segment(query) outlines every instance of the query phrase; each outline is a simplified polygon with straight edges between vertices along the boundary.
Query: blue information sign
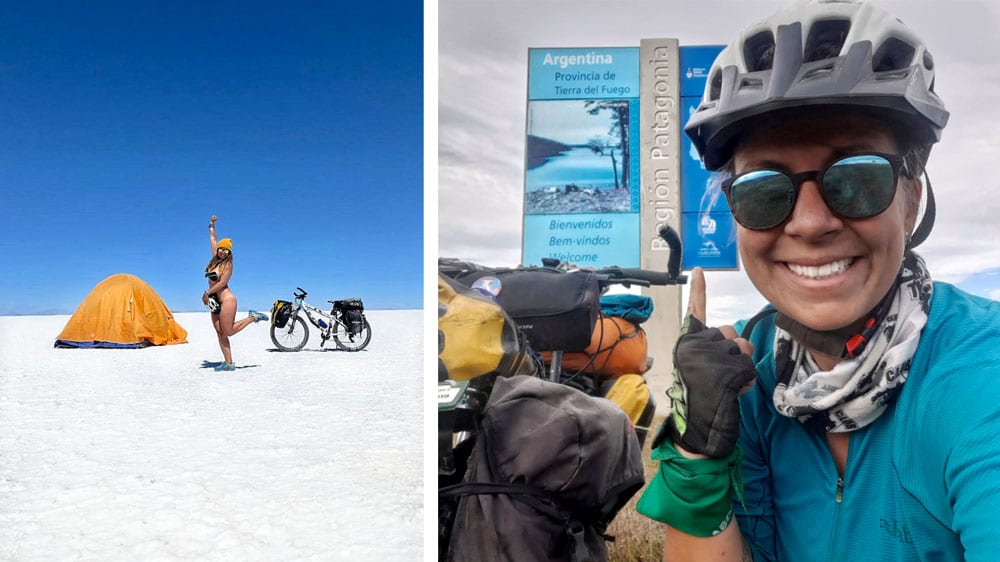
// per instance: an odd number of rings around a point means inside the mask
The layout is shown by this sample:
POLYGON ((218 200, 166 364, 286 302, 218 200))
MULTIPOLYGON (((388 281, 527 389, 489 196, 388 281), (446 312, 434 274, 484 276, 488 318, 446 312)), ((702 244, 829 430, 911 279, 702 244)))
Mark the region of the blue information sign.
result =
POLYGON ((525 215, 525 232, 542 233, 544 236, 525 236, 523 261, 527 264, 541 264, 541 258, 553 258, 583 266, 596 264, 607 265, 620 265, 624 267, 638 267, 630 264, 639 261, 639 246, 637 242, 630 247, 613 248, 613 241, 634 239, 639 229, 639 214, 615 214, 595 214, 553 215, 525 215))
MULTIPOLYGON (((683 252, 682 267, 687 270, 697 266, 707 269, 734 269, 738 267, 738 256, 735 240, 735 223, 730 213, 724 196, 719 188, 717 175, 706 170, 694 145, 686 134, 681 133, 681 233, 683 252)), ((723 46, 714 45, 710 46, 688 46, 680 48, 680 70, 681 112, 685 123, 693 115, 701 101, 712 64, 723 46)))
POLYGON ((606 99, 637 98, 639 81, 639 57, 637 48, 560 48, 556 49, 529 49, 529 100, 579 99, 606 99))
POLYGON ((553 257, 583 266, 607 266, 638 267, 640 262, 639 223, 640 192, 639 155, 639 48, 555 48, 529 50, 527 133, 522 262, 536 265, 544 257, 553 257))
POLYGON ((738 267, 738 255, 735 236, 735 222, 730 213, 726 211, 713 213, 685 212, 681 214, 681 233, 683 245, 682 269, 690 269, 700 267, 707 269, 730 269, 738 267))
POLYGON ((710 45, 706 46, 681 46, 680 51, 680 97, 702 97, 710 68, 715 59, 725 46, 719 45, 710 45))
MULTIPOLYGON (((702 162, 695 146, 688 136, 682 132, 681 137, 681 212, 698 212, 702 211, 717 212, 728 212, 728 204, 717 186, 712 187, 712 182, 716 180, 716 174, 707 171, 702 162)), ((682 97, 681 102, 685 124, 699 105, 701 98, 689 97, 682 97)))

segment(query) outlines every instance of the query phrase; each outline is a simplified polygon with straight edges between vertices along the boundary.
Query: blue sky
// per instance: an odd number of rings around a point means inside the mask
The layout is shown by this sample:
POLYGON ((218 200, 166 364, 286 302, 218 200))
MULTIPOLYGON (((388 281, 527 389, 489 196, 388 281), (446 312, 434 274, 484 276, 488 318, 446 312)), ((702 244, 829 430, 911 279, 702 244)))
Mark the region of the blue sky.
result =
POLYGON ((268 310, 275 297, 289 299, 296 285, 307 289, 314 304, 346 297, 361 297, 369 308, 420 308, 422 303, 422 5, 418 2, 179 2, 163 3, 4 3, 0 32, 0 314, 71 313, 97 282, 114 273, 131 273, 147 281, 174 311, 202 311, 203 269, 210 256, 207 227, 211 214, 217 214, 219 236, 234 239, 235 272, 231 283, 240 307, 268 310))

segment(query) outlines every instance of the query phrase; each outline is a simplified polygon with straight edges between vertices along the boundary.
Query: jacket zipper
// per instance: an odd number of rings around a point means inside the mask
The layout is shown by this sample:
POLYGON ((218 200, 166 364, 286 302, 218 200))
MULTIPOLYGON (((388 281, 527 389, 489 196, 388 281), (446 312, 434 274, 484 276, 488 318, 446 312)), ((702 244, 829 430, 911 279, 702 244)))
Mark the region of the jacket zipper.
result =
POLYGON ((838 472, 835 493, 835 498, 834 525, 831 537, 831 540, 826 559, 832 562, 837 560, 834 556, 834 548, 838 543, 840 516, 841 505, 843 500, 844 480, 850 458, 850 437, 849 439, 847 456, 845 459, 844 474, 838 472))
POLYGON ((832 562, 837 560, 834 556, 834 548, 837 543, 840 519, 839 515, 843 497, 843 491, 844 481, 842 476, 838 476, 835 495, 834 527, 833 528, 827 555, 825 559, 832 562))

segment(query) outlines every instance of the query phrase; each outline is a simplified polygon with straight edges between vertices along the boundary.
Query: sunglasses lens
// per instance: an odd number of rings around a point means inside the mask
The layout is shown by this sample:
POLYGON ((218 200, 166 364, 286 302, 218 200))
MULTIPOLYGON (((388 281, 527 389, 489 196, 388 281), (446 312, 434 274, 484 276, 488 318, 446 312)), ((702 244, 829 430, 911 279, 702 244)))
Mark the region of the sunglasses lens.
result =
POLYGON ((877 155, 858 155, 845 158, 835 163, 827 169, 822 179, 823 197, 830 209, 841 216, 849 218, 869 218, 882 212, 891 204, 895 191, 896 175, 892 164, 884 157, 877 155))
POLYGON ((790 178, 785 174, 771 170, 759 170, 740 175, 732 183, 730 189, 730 203, 732 212, 737 221, 744 226, 751 229, 769 229, 783 222, 790 214, 794 197, 794 187, 790 178))

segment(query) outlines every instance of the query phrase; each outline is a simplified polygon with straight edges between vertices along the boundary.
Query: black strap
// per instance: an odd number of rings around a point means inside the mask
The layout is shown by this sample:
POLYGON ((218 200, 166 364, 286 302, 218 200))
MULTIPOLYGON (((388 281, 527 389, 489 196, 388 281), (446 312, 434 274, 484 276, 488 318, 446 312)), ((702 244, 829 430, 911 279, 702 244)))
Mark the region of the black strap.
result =
POLYGON ((849 356, 848 342, 856 335, 861 334, 869 317, 867 316, 843 328, 825 331, 821 330, 815 330, 798 322, 785 314, 777 313, 775 320, 776 325, 805 347, 828 357, 843 359, 849 356))
POLYGON ((909 250, 914 248, 923 242, 929 234, 934 224, 936 213, 936 209, 935 200, 929 176, 925 168, 924 173, 927 185, 927 204, 920 224, 915 230, 907 244, 906 249, 909 250))
POLYGON ((438 457, 439 475, 453 475, 456 471, 453 443, 454 435, 454 424, 455 420, 454 416, 446 416, 442 417, 439 413, 438 448, 438 457))
POLYGON ((580 520, 558 506, 549 493, 533 487, 523 485, 471 482, 464 482, 439 489, 439 500, 472 495, 505 495, 516 497, 540 512, 562 523, 566 536, 570 543, 570 562, 599 562, 589 557, 585 539, 585 526, 580 520))
POLYGON ((873 310, 852 324, 842 328, 827 331, 815 330, 779 312, 776 316, 775 323, 778 327, 789 333, 794 339, 807 348, 830 357, 842 359, 850 357, 856 357, 862 353, 868 341, 872 339, 891 308, 892 303, 897 292, 904 269, 902 264, 893 284, 873 310))
POLYGON ((539 511, 567 524, 570 519, 569 513, 559 508, 551 498, 551 494, 533 487, 522 485, 473 482, 465 482, 444 487, 439 490, 439 499, 446 499, 457 496, 480 495, 504 495, 515 496, 539 511))
POLYGON ((593 562, 588 555, 588 551, 585 540, 585 527, 577 520, 568 521, 566 528, 566 535, 571 544, 570 558, 571 562, 593 562))
POLYGON ((744 327, 741 333, 741 338, 749 340, 755 326, 760 320, 769 315, 777 312, 777 310, 773 308, 768 308, 759 312, 750 319, 744 327))

